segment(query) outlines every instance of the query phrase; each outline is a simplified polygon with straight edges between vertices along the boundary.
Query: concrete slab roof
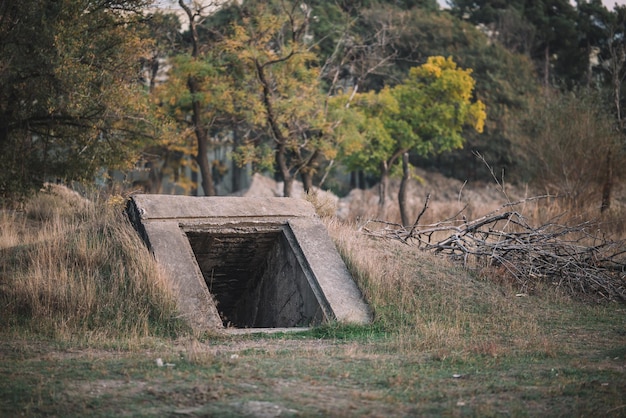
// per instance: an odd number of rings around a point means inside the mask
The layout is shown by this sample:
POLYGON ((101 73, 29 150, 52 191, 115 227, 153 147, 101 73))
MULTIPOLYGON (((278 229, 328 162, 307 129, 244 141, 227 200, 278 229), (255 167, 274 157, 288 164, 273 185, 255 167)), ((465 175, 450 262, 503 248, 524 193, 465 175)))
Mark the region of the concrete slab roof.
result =
POLYGON ((182 220, 199 219, 239 218, 289 218, 306 217, 311 218, 315 216, 315 210, 310 203, 302 199, 292 199, 279 197, 267 198, 219 197, 202 197, 167 195, 134 195, 132 200, 141 212, 141 220, 173 219, 182 220))

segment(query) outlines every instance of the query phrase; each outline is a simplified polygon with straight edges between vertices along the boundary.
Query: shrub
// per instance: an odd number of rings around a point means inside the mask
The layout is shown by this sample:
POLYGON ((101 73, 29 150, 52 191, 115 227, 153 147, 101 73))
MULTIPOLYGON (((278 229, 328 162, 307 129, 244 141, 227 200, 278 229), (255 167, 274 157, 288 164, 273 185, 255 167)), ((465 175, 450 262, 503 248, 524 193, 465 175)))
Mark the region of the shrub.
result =
POLYGON ((587 89, 564 94, 554 93, 536 103, 522 123, 519 144, 525 157, 524 165, 532 183, 550 194, 563 197, 570 207, 578 209, 591 208, 600 209, 603 187, 606 182, 608 170, 607 158, 610 154, 612 174, 616 177, 623 175, 624 156, 620 146, 622 137, 616 128, 614 118, 606 108, 597 92, 587 89))

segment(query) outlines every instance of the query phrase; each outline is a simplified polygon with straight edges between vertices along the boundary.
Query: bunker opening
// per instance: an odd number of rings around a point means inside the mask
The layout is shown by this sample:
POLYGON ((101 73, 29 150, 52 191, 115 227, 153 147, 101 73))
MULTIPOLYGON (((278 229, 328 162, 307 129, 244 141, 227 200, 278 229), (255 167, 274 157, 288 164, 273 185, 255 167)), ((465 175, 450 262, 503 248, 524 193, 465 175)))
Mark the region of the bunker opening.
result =
POLYGON ((225 327, 244 328, 282 328, 305 327, 321 323, 326 316, 319 299, 321 292, 288 224, 266 226, 222 225, 218 228, 195 226, 189 227, 181 226, 188 239, 207 287, 214 299, 221 319, 225 327))

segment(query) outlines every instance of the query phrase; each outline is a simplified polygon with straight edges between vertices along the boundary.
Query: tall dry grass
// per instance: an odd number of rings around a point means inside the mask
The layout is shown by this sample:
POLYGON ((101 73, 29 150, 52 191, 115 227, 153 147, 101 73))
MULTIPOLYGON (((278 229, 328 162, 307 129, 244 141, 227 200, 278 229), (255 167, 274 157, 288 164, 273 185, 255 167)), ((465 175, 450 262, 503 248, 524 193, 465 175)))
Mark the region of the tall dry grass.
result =
MULTIPOLYGON (((587 223, 594 231, 610 240, 626 240, 626 188, 615 186, 610 210, 600 212, 600 202, 596 200, 588 200, 584 202, 574 202, 566 196, 551 195, 545 190, 534 190, 526 185, 511 185, 502 181, 490 183, 463 183, 455 179, 446 178, 439 174, 415 170, 425 180, 421 182, 413 180, 409 182, 409 209, 410 219, 415 220, 421 213, 418 228, 448 221, 472 221, 487 215, 509 211, 517 211, 531 227, 539 227, 548 224, 571 226, 587 223), (428 209, 421 214, 428 197, 428 209)), ((378 196, 376 188, 365 190, 353 190, 348 197, 339 206, 338 215, 342 220, 362 225, 372 220, 379 220, 400 225, 400 214, 396 197, 398 185, 398 180, 391 180, 389 192, 391 197, 382 208, 378 204, 378 196)), ((446 235, 434 238, 446 238, 446 235)))
MULTIPOLYGON (((557 348, 543 333, 538 315, 542 312, 531 305, 534 301, 529 298, 517 296, 517 290, 506 282, 497 286, 480 278, 442 258, 423 252, 394 240, 375 239, 362 234, 353 227, 334 220, 326 220, 327 227, 341 254, 367 299, 375 311, 376 323, 391 331, 398 349, 414 352, 418 350, 432 352, 441 357, 477 353, 495 357, 518 350, 531 350, 551 356, 557 348)), ((554 294, 555 301, 565 296, 554 294)))
POLYGON ((0 322, 8 331, 42 333, 61 339, 67 339, 75 336, 139 338, 151 335, 171 335, 184 330, 184 325, 176 317, 176 306, 172 291, 155 261, 123 215, 120 207, 89 201, 66 190, 58 189, 40 193, 27 202, 23 212, 1 212, 0 221, 0 322))

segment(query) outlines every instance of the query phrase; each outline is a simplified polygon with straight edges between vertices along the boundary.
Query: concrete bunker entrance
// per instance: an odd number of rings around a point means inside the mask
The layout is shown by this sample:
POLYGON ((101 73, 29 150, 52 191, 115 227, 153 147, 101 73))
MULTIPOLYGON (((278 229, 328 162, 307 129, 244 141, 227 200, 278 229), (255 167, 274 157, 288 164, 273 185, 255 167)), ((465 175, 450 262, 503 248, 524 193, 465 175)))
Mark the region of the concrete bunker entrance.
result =
POLYGON ((246 328, 283 328, 309 326, 323 322, 325 315, 318 301, 320 291, 288 224, 264 225, 249 226, 241 225, 213 227, 209 228, 196 226, 190 227, 181 226, 188 239, 209 292, 214 297, 219 315, 225 327, 246 328))
POLYGON ((196 330, 222 330, 226 328, 275 329, 294 328, 332 321, 363 324, 371 322, 372 314, 311 204, 303 200, 278 198, 202 197, 156 195, 134 195, 127 205, 127 213, 131 222, 163 269, 172 286, 181 316, 196 330))

